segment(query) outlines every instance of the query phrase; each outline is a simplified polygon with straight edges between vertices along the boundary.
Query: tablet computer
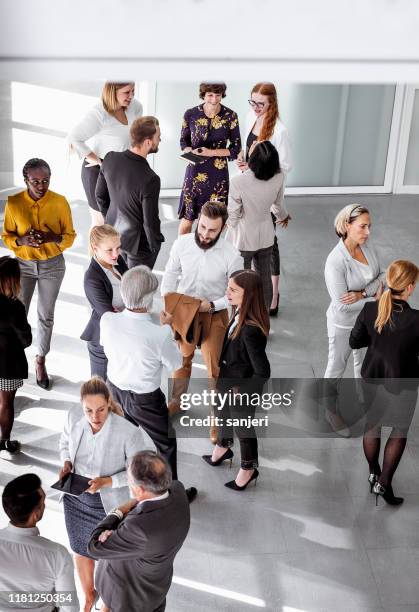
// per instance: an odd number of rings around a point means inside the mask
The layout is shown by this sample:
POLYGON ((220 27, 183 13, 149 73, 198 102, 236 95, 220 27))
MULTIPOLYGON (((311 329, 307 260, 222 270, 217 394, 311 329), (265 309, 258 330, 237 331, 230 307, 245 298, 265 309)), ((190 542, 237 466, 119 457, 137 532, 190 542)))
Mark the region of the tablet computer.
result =
POLYGON ((78 497, 79 496, 88 489, 90 485, 88 484, 91 479, 77 474, 73 472, 70 472, 57 482, 50 486, 55 489, 63 493, 74 496, 78 497))
POLYGON ((188 153, 183 153, 179 156, 183 159, 195 165, 196 164, 201 163, 207 160, 208 159, 210 159, 209 156, 205 156, 196 154, 192 152, 186 152, 188 153))

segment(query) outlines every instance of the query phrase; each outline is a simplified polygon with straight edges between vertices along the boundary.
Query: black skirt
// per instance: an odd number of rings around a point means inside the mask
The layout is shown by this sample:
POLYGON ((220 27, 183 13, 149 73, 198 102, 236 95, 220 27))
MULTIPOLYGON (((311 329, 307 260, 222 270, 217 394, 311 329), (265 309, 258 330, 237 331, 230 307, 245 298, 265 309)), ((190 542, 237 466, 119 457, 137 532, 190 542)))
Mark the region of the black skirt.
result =
POLYGON ((87 167, 87 163, 84 159, 82 166, 81 174, 81 178, 84 189, 88 203, 89 207, 99 212, 99 208, 96 201, 95 193, 96 185, 98 178, 100 170, 100 165, 91 166, 87 167))
POLYGON ((87 551, 87 546, 93 531, 99 523, 105 518, 106 514, 101 500, 100 493, 91 494, 87 493, 82 493, 78 498, 70 495, 64 495, 63 501, 65 521, 71 549, 76 553, 85 557, 92 558, 87 551))

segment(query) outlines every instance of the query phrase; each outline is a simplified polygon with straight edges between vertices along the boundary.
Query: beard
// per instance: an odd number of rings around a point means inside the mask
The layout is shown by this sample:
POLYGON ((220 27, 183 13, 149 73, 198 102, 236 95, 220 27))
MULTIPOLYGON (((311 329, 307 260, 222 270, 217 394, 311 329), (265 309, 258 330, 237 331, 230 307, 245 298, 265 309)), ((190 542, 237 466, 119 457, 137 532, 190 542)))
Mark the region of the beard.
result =
POLYGON ((198 231, 198 226, 195 231, 195 241, 198 247, 202 249, 203 250, 207 250, 213 247, 218 241, 220 237, 222 232, 219 233, 216 238, 206 243, 202 242, 199 236, 198 231))

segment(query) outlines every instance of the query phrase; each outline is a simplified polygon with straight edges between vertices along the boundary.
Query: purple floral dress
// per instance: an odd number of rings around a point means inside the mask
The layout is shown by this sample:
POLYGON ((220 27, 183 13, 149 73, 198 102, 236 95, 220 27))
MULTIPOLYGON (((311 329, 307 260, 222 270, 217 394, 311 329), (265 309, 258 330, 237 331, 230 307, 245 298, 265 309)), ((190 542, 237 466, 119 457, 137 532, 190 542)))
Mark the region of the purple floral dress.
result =
POLYGON ((211 119, 206 116, 202 104, 186 111, 183 122, 180 141, 181 149, 188 147, 196 148, 201 147, 206 147, 210 149, 229 149, 230 153, 229 157, 212 157, 196 165, 188 164, 186 170, 180 201, 178 213, 180 218, 184 218, 192 221, 197 218, 203 205, 208 201, 213 200, 227 203, 229 184, 228 161, 236 159, 241 149, 241 141, 237 113, 222 105, 219 113, 211 119))

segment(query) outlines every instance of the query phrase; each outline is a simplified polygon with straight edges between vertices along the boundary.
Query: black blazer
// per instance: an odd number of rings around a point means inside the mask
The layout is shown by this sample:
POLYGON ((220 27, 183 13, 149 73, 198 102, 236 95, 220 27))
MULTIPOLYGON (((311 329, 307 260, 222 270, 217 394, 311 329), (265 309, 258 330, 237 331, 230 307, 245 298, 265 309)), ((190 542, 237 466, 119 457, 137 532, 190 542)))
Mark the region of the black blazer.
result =
POLYGON ((121 235, 121 245, 123 250, 134 255, 143 252, 155 252, 159 250, 164 238, 160 230, 160 223, 158 203, 160 190, 160 178, 151 168, 145 158, 127 150, 123 152, 111 152, 106 155, 101 166, 95 193, 98 206, 108 223, 117 229, 121 235))
POLYGON ((12 299, 0 294, 0 378, 11 379, 24 379, 28 377, 28 365, 24 349, 31 345, 32 341, 32 337, 31 328, 28 322, 24 305, 20 300, 12 299))
POLYGON ((243 380, 239 385, 241 388, 255 385, 255 392, 260 391, 264 382, 269 379, 271 371, 269 362, 266 353, 267 338, 259 327, 249 324, 245 324, 236 338, 229 338, 229 330, 233 322, 232 320, 227 328, 219 363, 220 367, 219 380, 222 386, 220 379, 230 379, 231 382, 236 379, 252 379, 252 383, 245 384, 243 380))
POLYGON ((419 378, 419 310, 412 309, 406 301, 400 300, 393 300, 393 310, 392 319, 395 325, 386 324, 380 335, 374 328, 374 324, 378 311, 378 302, 367 302, 358 316, 354 327, 351 332, 349 343, 352 349, 368 347, 361 371, 362 378, 419 378))
MULTIPOLYGON (((100 320, 102 315, 106 312, 113 311, 112 303, 113 291, 111 283, 101 267, 93 257, 89 266, 84 275, 84 288, 86 296, 92 309, 91 317, 86 327, 81 336, 82 340, 90 341, 100 345, 100 320)), ((116 268, 122 276, 128 270, 127 266, 122 256, 119 256, 116 268)))
POLYGON ((95 579, 100 595, 113 612, 124 612, 133 611, 152 612, 162 604, 171 585, 174 559, 181 547, 188 533, 190 524, 190 513, 188 500, 182 482, 173 481, 166 499, 144 503, 140 510, 136 507, 121 521, 114 515, 109 515, 99 523, 93 532, 88 547, 89 552, 93 558, 99 559, 95 579), (101 532, 109 529, 115 532, 102 544, 98 539, 101 532))

